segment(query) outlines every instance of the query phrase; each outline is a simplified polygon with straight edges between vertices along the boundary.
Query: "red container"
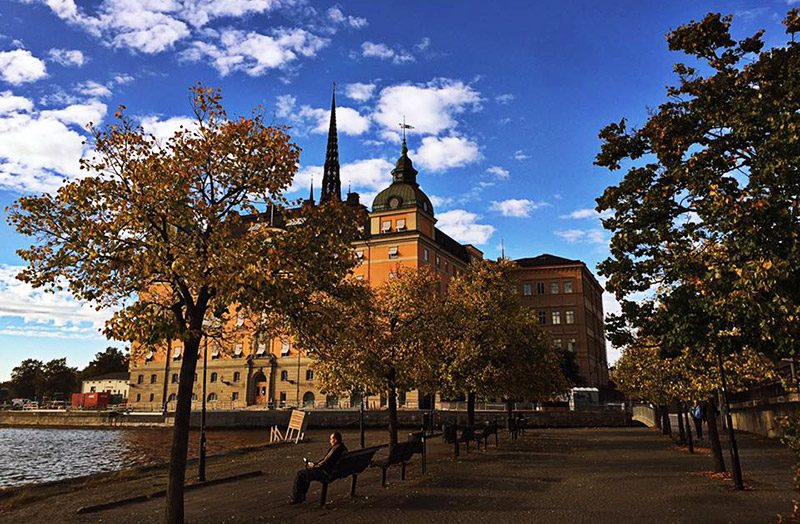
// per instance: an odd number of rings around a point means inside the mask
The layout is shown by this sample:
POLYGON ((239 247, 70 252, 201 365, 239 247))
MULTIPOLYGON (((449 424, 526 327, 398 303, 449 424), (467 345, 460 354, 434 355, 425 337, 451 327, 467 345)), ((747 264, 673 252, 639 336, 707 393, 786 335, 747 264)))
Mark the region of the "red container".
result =
POLYGON ((71 403, 71 407, 72 409, 85 407, 84 406, 84 394, 82 393, 73 393, 72 396, 71 403))
POLYGON ((93 393, 84 393, 84 402, 83 406, 88 409, 104 409, 109 405, 110 401, 111 394, 107 392, 97 392, 93 393))

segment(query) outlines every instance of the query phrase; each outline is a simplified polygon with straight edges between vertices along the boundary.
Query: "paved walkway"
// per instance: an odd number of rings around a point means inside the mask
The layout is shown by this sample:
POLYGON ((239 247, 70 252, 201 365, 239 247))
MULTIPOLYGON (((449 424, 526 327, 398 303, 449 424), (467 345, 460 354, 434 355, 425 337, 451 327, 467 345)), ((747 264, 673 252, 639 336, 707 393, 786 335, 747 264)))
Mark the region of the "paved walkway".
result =
MULTIPOLYGON (((452 459, 452 447, 435 440, 430 444, 428 474, 422 477, 416 459, 409 469, 407 482, 399 481, 399 469, 389 470, 389 488, 381 488, 379 470, 368 471, 359 478, 359 498, 347 499, 349 482, 335 482, 329 489, 329 505, 324 509, 318 508, 319 485, 314 482, 306 504, 291 507, 285 504, 291 482, 303 456, 315 457, 326 449, 324 435, 315 435, 314 443, 270 449, 243 457, 212 462, 210 472, 217 475, 261 469, 266 475, 193 490, 186 495, 187 522, 195 523, 294 522, 413 523, 432 522, 607 523, 749 523, 774 522, 776 514, 790 511, 792 456, 777 442, 741 434, 741 453, 748 490, 733 492, 730 482, 705 475, 712 465, 708 454, 691 454, 675 449, 671 441, 647 428, 529 430, 523 439, 515 443, 501 437, 500 447, 452 459)), ((75 514, 78 498, 107 499, 111 490, 139 494, 163 487, 163 474, 111 486, 92 485, 82 492, 67 494, 20 506, 0 515, 0 522, 53 523, 57 522, 130 523, 161 522, 164 498, 83 516, 75 514)), ((345 441, 353 447, 357 436, 346 432, 345 441)), ((372 432, 369 444, 384 436, 372 432)))

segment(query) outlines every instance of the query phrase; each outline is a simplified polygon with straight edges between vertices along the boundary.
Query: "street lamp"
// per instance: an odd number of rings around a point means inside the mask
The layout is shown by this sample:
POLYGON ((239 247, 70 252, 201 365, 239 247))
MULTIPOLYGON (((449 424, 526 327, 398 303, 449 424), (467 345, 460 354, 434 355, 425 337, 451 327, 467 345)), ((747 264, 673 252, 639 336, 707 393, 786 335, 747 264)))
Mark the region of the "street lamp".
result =
POLYGON ((203 362, 203 375, 202 392, 201 415, 200 455, 199 458, 199 469, 198 480, 201 482, 205 482, 206 478, 205 472, 206 466, 206 404, 207 374, 207 337, 204 337, 203 362))

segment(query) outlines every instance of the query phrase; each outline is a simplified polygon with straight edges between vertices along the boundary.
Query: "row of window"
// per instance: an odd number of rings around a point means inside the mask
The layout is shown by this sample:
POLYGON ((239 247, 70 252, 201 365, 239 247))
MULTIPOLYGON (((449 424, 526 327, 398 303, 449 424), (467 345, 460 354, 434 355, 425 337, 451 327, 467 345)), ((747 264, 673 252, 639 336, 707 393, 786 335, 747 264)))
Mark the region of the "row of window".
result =
MULTIPOLYGON (((562 322, 562 311, 551 311, 550 322, 553 325, 560 325, 562 322)), ((563 318, 565 324, 575 324, 575 310, 568 310, 563 312, 564 313, 563 318)), ((539 324, 544 325, 548 324, 547 311, 537 310, 537 316, 539 324)))
MULTIPOLYGON (((577 352, 578 348, 577 342, 575 338, 571 338, 567 340, 566 349, 573 353, 577 352)), ((558 349, 563 349, 562 339, 558 338, 554 338, 553 343, 558 349)))
MULTIPOLYGON (((404 231, 407 229, 406 220, 405 218, 399 218, 394 221, 395 223, 394 231, 404 231)), ((381 233, 387 233, 392 231, 392 219, 383 219, 381 222, 381 233)))
MULTIPOLYGON (((564 294, 570 294, 574 292, 573 284, 573 280, 566 280, 561 283, 557 281, 551 281, 549 284, 549 294, 559 294, 560 285, 564 294)), ((522 290, 523 295, 528 296, 533 294, 533 283, 523 283, 522 290)), ((541 295, 546 293, 546 282, 536 282, 536 294, 541 295)))
MULTIPOLYGON (((255 356, 260 356, 265 355, 267 351, 267 346, 254 341, 255 356)), ((232 357, 235 358, 242 358, 244 351, 242 342, 234 345, 232 357)), ((286 356, 290 353, 291 343, 289 340, 281 340, 281 356, 286 356)), ((179 346, 173 348, 172 353, 172 359, 176 361, 181 359, 183 348, 179 346)), ((214 347, 211 352, 211 360, 219 360, 222 356, 221 350, 217 347, 214 347)), ((146 361, 152 361, 154 357, 154 353, 151 351, 146 356, 146 361)), ((141 384, 143 382, 137 382, 141 384)))
MULTIPOLYGON (((210 383, 215 383, 222 378, 215 372, 211 372, 209 379, 210 383)), ((306 370, 306 381, 314 381, 314 371, 309 369, 310 370, 306 370)), ((241 381, 241 373, 238 371, 234 371, 232 382, 236 383, 241 381)), ((174 372, 171 376, 171 383, 175 384, 179 383, 179 374, 174 372)), ((281 373, 281 381, 289 381, 288 371, 284 370, 281 373)), ((152 374, 150 378, 150 383, 153 384, 157 383, 157 374, 152 374)), ((144 380, 144 375, 139 375, 137 379, 137 384, 142 384, 144 380)), ((198 381, 198 375, 196 372, 194 376, 194 381, 198 381)))
MULTIPOLYGON (((313 370, 308 369, 310 370, 306 370, 306 381, 313 381, 314 379, 314 374, 313 370)), ((283 370, 281 371, 280 380, 283 381, 289 381, 289 375, 287 370, 283 370)))

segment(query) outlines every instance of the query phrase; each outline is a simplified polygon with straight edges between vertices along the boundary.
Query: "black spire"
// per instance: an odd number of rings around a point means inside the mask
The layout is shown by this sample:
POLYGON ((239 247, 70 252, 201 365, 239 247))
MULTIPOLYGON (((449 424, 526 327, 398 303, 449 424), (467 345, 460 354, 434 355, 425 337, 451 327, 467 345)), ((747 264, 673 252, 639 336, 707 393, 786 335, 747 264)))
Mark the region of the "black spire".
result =
POLYGON ((334 83, 329 130, 321 193, 320 200, 320 204, 330 200, 334 200, 341 201, 341 191, 340 170, 336 121, 336 111, 335 92, 336 84, 334 83))

